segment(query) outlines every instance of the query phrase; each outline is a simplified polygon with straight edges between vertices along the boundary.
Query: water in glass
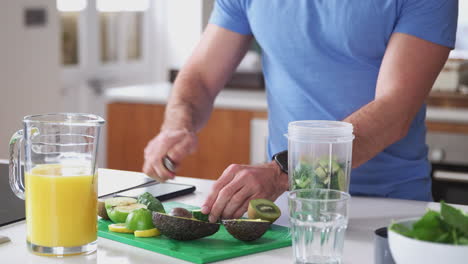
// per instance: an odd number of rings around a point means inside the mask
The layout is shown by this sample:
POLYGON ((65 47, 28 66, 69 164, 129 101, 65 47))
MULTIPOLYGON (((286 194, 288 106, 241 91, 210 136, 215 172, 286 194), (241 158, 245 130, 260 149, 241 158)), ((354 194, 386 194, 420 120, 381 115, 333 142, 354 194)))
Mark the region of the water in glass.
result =
POLYGON ((294 255, 297 264, 340 264, 347 222, 347 218, 341 214, 325 212, 314 214, 310 212, 297 212, 290 216, 294 255))

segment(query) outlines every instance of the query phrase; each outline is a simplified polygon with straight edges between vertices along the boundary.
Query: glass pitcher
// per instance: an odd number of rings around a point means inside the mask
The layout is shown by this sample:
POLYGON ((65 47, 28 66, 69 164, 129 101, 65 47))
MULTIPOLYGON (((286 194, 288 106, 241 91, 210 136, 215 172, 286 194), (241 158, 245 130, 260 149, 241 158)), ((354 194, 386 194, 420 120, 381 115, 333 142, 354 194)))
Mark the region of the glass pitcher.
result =
POLYGON ((97 249, 97 175, 96 160, 99 141, 100 131, 105 122, 101 117, 87 114, 64 113, 27 116, 23 119, 24 128, 13 135, 10 142, 10 169, 9 173, 10 185, 14 193, 26 202, 27 243, 29 249, 35 254, 53 256, 61 256, 91 253, 97 249), (24 178, 22 174, 21 160, 24 156, 24 178), (19 150, 22 142, 24 146, 23 153, 19 150))

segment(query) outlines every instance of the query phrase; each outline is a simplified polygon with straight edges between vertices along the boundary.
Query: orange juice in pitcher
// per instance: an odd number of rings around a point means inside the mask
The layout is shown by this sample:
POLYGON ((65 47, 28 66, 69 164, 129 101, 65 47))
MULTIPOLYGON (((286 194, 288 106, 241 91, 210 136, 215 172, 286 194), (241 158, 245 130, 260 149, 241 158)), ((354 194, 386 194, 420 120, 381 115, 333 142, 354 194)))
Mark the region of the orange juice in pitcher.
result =
POLYGON ((97 195, 96 182, 97 178, 90 174, 90 170, 83 167, 64 166, 56 164, 49 164, 45 165, 38 165, 29 172, 25 172, 26 188, 26 200, 27 238, 30 243, 50 247, 74 247, 91 243, 97 239, 97 232, 96 228, 97 220, 96 215, 97 195))
POLYGON ((62 256, 93 253, 97 248, 97 176, 96 161, 100 131, 105 121, 99 116, 85 114, 65 113, 28 116, 23 119, 24 128, 16 132, 10 140, 10 185, 17 196, 25 200, 26 208, 27 245, 29 250, 38 255, 62 256), (22 178, 21 153, 24 157, 24 184, 22 178), (21 143, 24 143, 23 154, 20 150, 21 143))

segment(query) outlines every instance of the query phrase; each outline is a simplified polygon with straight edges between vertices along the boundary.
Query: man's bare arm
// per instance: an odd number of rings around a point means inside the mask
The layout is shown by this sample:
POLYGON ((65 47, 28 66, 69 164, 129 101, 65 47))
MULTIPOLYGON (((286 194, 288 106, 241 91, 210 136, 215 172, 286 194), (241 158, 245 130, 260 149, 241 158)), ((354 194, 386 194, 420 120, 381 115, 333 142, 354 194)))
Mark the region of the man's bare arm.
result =
POLYGON ((434 82, 448 57, 449 48, 432 43, 410 35, 399 33, 394 33, 389 42, 380 70, 378 78, 375 99, 371 102, 349 116, 344 121, 354 124, 354 133, 356 137, 353 144, 353 167, 357 167, 364 163, 395 142, 405 137, 413 120, 431 89, 434 82))
POLYGON ((239 34, 222 28, 215 25, 208 25, 199 44, 187 62, 181 70, 176 80, 169 100, 167 105, 165 119, 162 129, 172 128, 173 129, 187 129, 193 131, 198 131, 207 121, 212 110, 214 100, 216 96, 225 84, 247 51, 249 47, 252 37, 239 34))
POLYGON ((165 117, 160 133, 150 141, 145 149, 145 162, 143 166, 143 172, 160 181, 175 177, 175 173, 167 169, 162 163, 162 158, 168 156, 176 166, 182 162, 183 158, 195 150, 197 143, 196 132, 200 130, 207 121, 213 108, 213 103, 216 96, 225 84, 247 51, 252 37, 239 34, 214 25, 208 25, 199 43, 177 77, 166 108, 165 117))

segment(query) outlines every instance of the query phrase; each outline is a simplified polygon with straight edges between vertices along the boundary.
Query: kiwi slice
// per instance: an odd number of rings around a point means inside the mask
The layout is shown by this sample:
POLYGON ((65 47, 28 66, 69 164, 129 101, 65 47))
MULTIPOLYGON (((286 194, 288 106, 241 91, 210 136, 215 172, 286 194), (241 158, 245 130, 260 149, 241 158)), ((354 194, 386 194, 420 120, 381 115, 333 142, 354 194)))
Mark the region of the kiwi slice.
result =
POLYGON ((248 211, 248 215, 249 219, 260 219, 264 220, 269 221, 272 223, 278 219, 280 217, 281 213, 280 209, 271 201, 266 199, 254 199, 249 202, 248 211))

